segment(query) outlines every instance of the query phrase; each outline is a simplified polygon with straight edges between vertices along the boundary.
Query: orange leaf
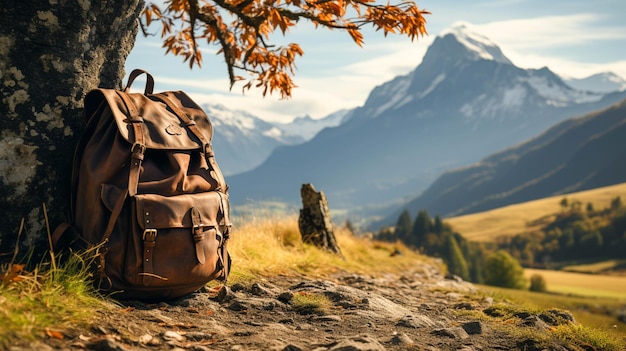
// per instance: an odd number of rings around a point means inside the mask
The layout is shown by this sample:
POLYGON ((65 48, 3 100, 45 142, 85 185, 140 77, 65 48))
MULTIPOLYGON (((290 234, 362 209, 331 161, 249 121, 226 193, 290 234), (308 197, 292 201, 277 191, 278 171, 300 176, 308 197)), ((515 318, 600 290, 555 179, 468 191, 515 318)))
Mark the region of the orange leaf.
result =
POLYGON ((0 282, 3 284, 7 284, 7 285, 11 283, 16 282, 23 280, 23 279, 20 275, 22 272, 25 266, 24 264, 12 264, 7 272, 1 275, 0 276, 0 282))
POLYGON ((45 331, 47 336, 51 338, 58 339, 64 339, 64 335, 59 331, 58 330, 46 329, 45 331))

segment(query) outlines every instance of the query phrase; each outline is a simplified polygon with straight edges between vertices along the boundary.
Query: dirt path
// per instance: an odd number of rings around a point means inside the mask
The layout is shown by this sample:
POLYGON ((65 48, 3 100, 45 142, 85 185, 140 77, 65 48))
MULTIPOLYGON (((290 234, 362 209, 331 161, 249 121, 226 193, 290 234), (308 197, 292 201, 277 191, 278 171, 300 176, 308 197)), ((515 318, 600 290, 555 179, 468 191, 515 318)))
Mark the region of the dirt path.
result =
POLYGON ((286 351, 309 350, 321 351, 436 350, 580 350, 559 344, 540 345, 535 341, 503 332, 499 324, 517 325, 542 332, 571 318, 569 314, 536 316, 524 313, 502 321, 492 299, 476 293, 472 285, 457 279, 445 279, 435 267, 425 265, 405 274, 374 277, 340 273, 328 280, 314 280, 303 277, 281 276, 245 285, 235 284, 221 300, 209 291, 196 293, 186 298, 168 303, 149 305, 135 302, 116 307, 112 311, 97 311, 94 324, 86 328, 63 331, 63 339, 53 337, 12 347, 9 351, 36 350, 76 350, 119 351, 142 350, 273 350, 286 351), (296 302, 301 297, 325 296, 330 303, 326 307, 304 306, 296 302))

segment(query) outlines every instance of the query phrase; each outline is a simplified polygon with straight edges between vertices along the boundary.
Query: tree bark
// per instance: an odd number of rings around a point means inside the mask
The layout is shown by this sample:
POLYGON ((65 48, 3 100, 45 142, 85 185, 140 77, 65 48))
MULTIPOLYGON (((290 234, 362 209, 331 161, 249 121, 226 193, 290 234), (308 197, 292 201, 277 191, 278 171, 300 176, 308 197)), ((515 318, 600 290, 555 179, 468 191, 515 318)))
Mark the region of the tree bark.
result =
POLYGON ((19 244, 21 254, 33 250, 35 258, 41 256, 48 247, 43 205, 46 204, 50 230, 69 217, 69 189, 74 148, 84 124, 83 109, 83 98, 88 91, 97 87, 120 88, 124 73, 124 63, 133 46, 138 28, 137 22, 143 2, 139 0, 70 1, 66 0, 32 1, 10 0, 0 7, 0 83, 0 236, 0 262, 9 260, 16 244, 21 220, 26 220, 19 244))

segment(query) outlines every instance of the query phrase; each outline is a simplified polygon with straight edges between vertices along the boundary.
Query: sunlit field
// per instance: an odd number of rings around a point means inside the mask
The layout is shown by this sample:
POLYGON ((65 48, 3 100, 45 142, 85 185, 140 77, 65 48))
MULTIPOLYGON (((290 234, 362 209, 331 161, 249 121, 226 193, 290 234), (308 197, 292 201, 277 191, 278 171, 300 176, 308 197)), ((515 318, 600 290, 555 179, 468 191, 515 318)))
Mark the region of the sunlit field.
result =
POLYGON ((503 207, 488 211, 445 219, 446 223, 450 224, 455 230, 471 241, 489 242, 500 236, 513 236, 521 233, 537 231, 548 221, 563 210, 560 203, 564 197, 571 201, 580 201, 584 207, 588 203, 592 203, 595 209, 601 209, 609 207, 611 200, 618 196, 626 201, 626 183, 564 195, 560 195, 503 207))
POLYGON ((569 272, 548 270, 525 269, 525 276, 528 278, 534 274, 538 274, 544 277, 549 292, 578 296, 597 297, 613 298, 622 300, 626 304, 626 276, 612 276, 569 272))

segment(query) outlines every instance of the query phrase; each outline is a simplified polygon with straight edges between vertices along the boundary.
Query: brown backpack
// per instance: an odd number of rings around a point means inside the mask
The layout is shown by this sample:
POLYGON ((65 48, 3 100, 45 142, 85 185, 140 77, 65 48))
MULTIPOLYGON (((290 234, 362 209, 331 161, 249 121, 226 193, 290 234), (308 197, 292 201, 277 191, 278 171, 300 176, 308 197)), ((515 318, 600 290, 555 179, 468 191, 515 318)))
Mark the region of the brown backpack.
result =
POLYGON ((150 74, 142 70, 134 70, 129 76, 126 88, 122 91, 107 89, 97 89, 88 93, 84 101, 87 124, 75 151, 72 182, 71 224, 60 227, 52 238, 57 247, 80 244, 95 252, 95 280, 99 289, 121 299, 166 300, 180 297, 193 292, 214 279, 227 279, 231 262, 227 247, 231 227, 227 186, 215 160, 211 143, 213 130, 209 119, 200 107, 180 90, 153 94, 154 79, 150 74), (147 74, 144 94, 128 92, 132 83, 140 74, 147 74))

